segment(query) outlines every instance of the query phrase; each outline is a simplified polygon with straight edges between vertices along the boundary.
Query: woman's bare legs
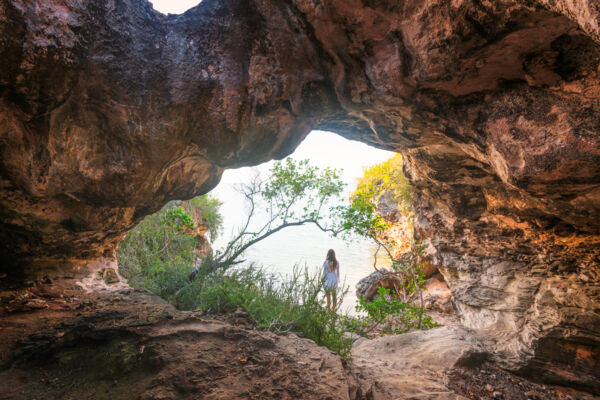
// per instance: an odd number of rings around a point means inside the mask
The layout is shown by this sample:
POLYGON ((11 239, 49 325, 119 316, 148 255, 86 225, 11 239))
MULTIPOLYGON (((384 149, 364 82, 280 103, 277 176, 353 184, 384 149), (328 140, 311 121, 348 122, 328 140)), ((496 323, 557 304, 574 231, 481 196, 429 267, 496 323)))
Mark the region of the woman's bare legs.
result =
POLYGON ((327 290, 326 292, 327 308, 333 311, 336 311, 337 307, 337 298, 336 291, 335 289, 333 290, 327 290), (333 303, 333 308, 331 307, 331 303, 333 303))
POLYGON ((333 299, 333 306, 332 311, 334 311, 334 313, 337 309, 337 294, 335 290, 331 292, 331 295, 333 299))

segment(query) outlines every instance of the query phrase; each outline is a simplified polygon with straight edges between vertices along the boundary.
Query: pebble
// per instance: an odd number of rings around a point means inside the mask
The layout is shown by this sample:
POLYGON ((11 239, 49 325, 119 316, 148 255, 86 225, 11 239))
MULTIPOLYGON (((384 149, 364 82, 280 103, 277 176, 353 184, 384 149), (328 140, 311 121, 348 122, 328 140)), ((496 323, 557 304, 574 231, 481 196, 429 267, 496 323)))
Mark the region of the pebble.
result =
POLYGON ((528 391, 524 393, 528 398, 529 399, 538 399, 538 396, 536 392, 534 391, 528 391))

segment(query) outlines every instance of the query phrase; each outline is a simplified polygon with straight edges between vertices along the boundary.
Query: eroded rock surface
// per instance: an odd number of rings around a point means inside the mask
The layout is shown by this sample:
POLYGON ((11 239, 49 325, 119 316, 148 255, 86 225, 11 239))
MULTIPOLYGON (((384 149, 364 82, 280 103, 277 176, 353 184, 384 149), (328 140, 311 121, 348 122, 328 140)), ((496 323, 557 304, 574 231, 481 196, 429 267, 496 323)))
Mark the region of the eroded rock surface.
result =
POLYGON ((63 275, 47 274, 27 288, 11 289, 11 282, 0 282, 0 382, 0 399, 76 399, 186 399, 191 398, 214 399, 279 399, 283 398, 340 399, 355 398, 357 383, 346 372, 338 356, 309 340, 292 335, 283 337, 267 332, 259 332, 239 321, 234 325, 192 312, 177 311, 170 304, 144 290, 134 290, 126 286, 90 286, 101 269, 66 269, 63 275))
POLYGON ((456 394, 448 388, 448 371, 457 367, 464 366, 474 367, 483 363, 488 356, 485 338, 477 337, 474 333, 457 326, 448 326, 425 331, 417 331, 401 335, 383 337, 376 339, 361 339, 354 344, 352 352, 354 362, 351 370, 358 378, 364 393, 370 393, 371 398, 376 400, 421 398, 436 399, 461 400, 466 398, 456 394))
POLYGON ((251 164, 288 154, 313 128, 326 129, 383 148, 402 151, 415 193, 417 235, 430 241, 431 259, 450 286, 465 325, 486 331, 498 339, 498 358, 504 366, 599 392, 600 294, 599 252, 600 212, 600 10, 597 2, 557 0, 451 1, 301 0, 278 1, 207 0, 181 16, 161 16, 145 1, 94 2, 1 0, 0 7, 0 239, 2 256, 12 256, 2 267, 14 275, 21 270, 15 259, 88 259, 111 254, 122 235, 146 214, 158 210, 168 199, 192 197, 215 186, 224 168, 251 164))

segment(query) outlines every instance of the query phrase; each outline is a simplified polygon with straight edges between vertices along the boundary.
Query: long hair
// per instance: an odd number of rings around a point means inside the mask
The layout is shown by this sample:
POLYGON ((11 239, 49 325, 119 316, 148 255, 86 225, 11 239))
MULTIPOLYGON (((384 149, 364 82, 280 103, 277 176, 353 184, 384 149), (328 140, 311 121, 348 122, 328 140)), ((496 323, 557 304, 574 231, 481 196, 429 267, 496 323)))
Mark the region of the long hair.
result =
POLYGON ((328 265, 331 272, 334 272, 337 268, 339 264, 336 258, 335 253, 333 249, 329 249, 327 253, 326 260, 328 261, 328 265))

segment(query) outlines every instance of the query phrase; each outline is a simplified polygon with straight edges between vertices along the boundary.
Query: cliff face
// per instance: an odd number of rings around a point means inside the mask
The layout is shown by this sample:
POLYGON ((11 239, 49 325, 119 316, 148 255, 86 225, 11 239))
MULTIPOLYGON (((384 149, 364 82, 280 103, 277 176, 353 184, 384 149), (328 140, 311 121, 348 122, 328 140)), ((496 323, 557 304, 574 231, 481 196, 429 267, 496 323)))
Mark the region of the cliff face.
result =
MULTIPOLYGON (((286 155, 313 129, 327 129, 372 145, 403 152, 416 196, 416 234, 431 241, 432 256, 449 284, 466 326, 490 330, 506 367, 539 371, 549 380, 575 383, 598 391, 600 326, 599 248, 600 216, 600 8, 596 2, 557 0, 453 1, 299 0, 275 1, 207 0, 181 16, 162 16, 143 1, 94 2, 1 0, 0 5, 0 231, 1 253, 13 259, 87 259, 111 255, 120 237, 138 221, 171 199, 192 197, 215 186, 224 168, 247 165, 286 155)), ((4 264, 11 275, 19 270, 16 263, 4 264)))

